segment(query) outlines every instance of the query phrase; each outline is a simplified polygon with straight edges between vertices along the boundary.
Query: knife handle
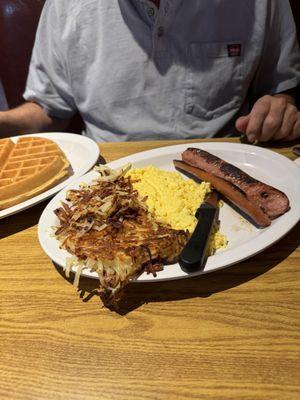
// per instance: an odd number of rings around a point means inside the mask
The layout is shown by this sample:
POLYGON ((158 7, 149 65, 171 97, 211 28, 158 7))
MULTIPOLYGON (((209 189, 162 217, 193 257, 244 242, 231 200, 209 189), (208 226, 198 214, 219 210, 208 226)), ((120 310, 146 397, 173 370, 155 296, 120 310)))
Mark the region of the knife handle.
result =
POLYGON ((217 209, 207 204, 206 206, 198 209, 197 214, 198 221, 194 231, 192 235, 182 251, 179 257, 179 262, 181 269, 185 272, 194 272, 202 268, 205 259, 210 236, 211 232, 217 213, 217 209))

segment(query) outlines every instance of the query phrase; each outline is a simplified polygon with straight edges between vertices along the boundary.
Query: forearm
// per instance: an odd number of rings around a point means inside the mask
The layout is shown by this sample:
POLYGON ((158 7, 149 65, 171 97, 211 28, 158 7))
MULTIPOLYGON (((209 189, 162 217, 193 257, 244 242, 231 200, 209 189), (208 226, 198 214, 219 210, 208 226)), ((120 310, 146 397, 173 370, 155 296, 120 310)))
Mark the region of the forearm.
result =
POLYGON ((16 108, 4 112, 0 112, 0 137, 5 137, 14 135, 18 135, 26 133, 30 133, 48 131, 55 131, 64 129, 70 120, 64 120, 48 116, 41 106, 35 103, 28 102, 16 108))

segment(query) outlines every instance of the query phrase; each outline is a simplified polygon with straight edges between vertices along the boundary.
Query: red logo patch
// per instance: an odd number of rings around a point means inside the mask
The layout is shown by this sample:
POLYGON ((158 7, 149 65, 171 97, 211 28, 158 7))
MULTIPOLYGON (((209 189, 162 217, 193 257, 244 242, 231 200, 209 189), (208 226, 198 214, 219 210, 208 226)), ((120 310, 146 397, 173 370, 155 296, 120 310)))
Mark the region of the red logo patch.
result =
POLYGON ((228 57, 237 57, 241 56, 241 44, 229 44, 231 45, 227 45, 228 53, 228 57))

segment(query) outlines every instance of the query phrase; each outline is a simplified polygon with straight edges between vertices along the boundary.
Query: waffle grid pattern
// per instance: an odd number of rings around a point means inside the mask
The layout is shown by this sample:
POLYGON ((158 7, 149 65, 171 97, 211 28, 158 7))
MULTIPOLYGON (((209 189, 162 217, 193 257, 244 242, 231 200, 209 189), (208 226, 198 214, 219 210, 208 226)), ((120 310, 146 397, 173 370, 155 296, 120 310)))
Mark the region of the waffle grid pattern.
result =
POLYGON ((14 147, 10 154, 9 158, 0 173, 0 187, 1 187, 18 182, 34 174, 52 163, 57 156, 62 156, 62 153, 55 143, 49 143, 45 142, 45 139, 31 137, 33 138, 21 138, 14 147))
POLYGON ((25 137, 19 139, 15 145, 10 139, 4 139, 0 140, 0 210, 6 204, 15 203, 23 200, 23 197, 31 197, 36 194, 35 189, 39 192, 46 189, 54 184, 59 179, 68 174, 68 170, 69 164, 64 154, 57 144, 48 139, 35 137, 25 137))

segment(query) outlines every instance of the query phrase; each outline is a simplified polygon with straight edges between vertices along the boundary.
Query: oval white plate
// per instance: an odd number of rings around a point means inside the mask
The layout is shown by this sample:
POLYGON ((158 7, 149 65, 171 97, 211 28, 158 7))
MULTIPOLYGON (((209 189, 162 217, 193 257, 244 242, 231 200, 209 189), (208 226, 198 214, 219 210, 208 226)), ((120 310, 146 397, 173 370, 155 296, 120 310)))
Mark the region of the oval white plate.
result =
POLYGON ((72 169, 72 175, 68 178, 55 186, 40 194, 34 197, 16 205, 0 211, 0 219, 21 211, 33 206, 54 195, 67 185, 68 185, 91 169, 97 161, 99 156, 99 148, 96 142, 84 136, 76 134, 68 133, 52 132, 54 133, 43 133, 33 134, 11 137, 12 141, 16 142, 19 137, 41 137, 49 139, 53 141, 62 149, 69 161, 72 169))
MULTIPOLYGON (((214 255, 208 258, 204 270, 189 275, 183 272, 178 264, 165 266, 163 271, 159 272, 157 278, 145 273, 138 278, 138 282, 176 279, 210 272, 223 268, 255 255, 274 243, 287 233, 300 220, 300 170, 294 163, 285 157, 266 149, 249 145, 240 144, 207 142, 209 143, 193 143, 193 147, 198 147, 208 151, 241 168, 252 176, 281 190, 289 197, 291 208, 287 213, 273 221, 270 227, 263 229, 257 229, 226 204, 220 209, 220 229, 227 237, 229 242, 226 250, 219 251, 214 255)), ((74 182, 55 196, 47 206, 41 216, 38 227, 38 234, 41 245, 48 256, 57 264, 63 267, 69 253, 64 250, 59 249, 59 243, 52 235, 51 227, 58 224, 58 220, 53 211, 60 206, 60 201, 65 199, 66 191, 72 188, 78 188, 79 184, 83 182, 89 183, 99 175, 92 171, 74 182)), ((109 164, 113 169, 130 162, 136 167, 143 167, 151 164, 160 168, 173 171, 173 159, 181 159, 181 153, 189 146, 185 145, 174 145, 139 153, 120 159, 109 164)), ((83 275, 93 278, 97 278, 97 274, 84 270, 83 275)))

